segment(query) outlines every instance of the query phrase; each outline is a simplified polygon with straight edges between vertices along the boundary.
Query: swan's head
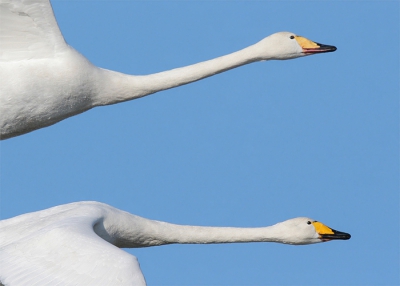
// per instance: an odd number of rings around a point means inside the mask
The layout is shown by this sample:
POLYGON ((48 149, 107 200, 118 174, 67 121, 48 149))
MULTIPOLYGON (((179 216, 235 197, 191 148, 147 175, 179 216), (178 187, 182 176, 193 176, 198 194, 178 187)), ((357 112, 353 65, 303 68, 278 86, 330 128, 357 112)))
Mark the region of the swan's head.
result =
POLYGON ((267 37, 259 42, 264 50, 260 52, 263 54, 262 59, 266 60, 271 59, 277 59, 282 60, 287 59, 291 59, 304 56, 321 53, 332 52, 338 49, 334 46, 326 45, 314 42, 304 37, 295 34, 290 32, 278 32, 267 37))
POLYGON ((288 244, 294 244, 298 245, 305 244, 311 244, 316 243, 325 242, 333 240, 346 240, 350 239, 351 235, 347 233, 338 231, 331 228, 327 226, 322 223, 309 218, 303 217, 298 218, 290 219, 283 222, 277 224, 273 226, 276 232, 278 232, 283 239, 280 242, 288 244))

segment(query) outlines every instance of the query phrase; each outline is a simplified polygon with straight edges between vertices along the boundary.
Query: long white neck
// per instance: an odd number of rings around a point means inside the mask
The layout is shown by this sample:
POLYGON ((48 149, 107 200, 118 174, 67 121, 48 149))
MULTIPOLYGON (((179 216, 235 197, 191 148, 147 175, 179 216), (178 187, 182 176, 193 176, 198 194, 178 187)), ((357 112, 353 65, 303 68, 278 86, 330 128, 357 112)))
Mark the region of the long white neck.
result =
POLYGON ((177 225, 159 222, 157 225, 157 229, 156 233, 159 239, 158 244, 165 244, 177 243, 182 244, 200 244, 223 243, 257 242, 279 242, 273 227, 247 228, 221 227, 211 227, 193 226, 177 225))
POLYGON ((285 235, 281 230, 278 224, 270 227, 250 228, 216 227, 189 226, 183 225, 177 225, 164 222, 151 220, 140 217, 125 212, 119 211, 95 226, 95 230, 101 237, 119 247, 125 247, 129 248, 155 246, 174 243, 185 244, 235 243, 242 242, 278 242, 285 243, 285 235))
POLYGON ((102 69, 100 73, 100 81, 102 83, 95 105, 108 105, 130 100, 148 95, 160 91, 190 83, 225 71, 240 66, 261 60, 258 44, 248 47, 236 52, 210 60, 187 66, 149 75, 139 76, 128 75, 112 71, 102 69))

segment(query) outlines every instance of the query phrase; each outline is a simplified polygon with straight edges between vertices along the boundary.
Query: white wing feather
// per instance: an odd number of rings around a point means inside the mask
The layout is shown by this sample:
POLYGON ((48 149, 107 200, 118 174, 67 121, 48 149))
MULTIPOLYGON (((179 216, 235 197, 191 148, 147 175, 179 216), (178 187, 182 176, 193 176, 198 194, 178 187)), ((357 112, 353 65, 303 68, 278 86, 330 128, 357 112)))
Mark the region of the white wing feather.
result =
POLYGON ((99 237, 93 230, 93 226, 101 217, 98 211, 91 209, 90 216, 81 213, 74 215, 75 209, 58 210, 56 212, 45 214, 37 212, 21 216, 0 222, 0 283, 7 285, 145 285, 145 281, 136 258, 99 237))
POLYGON ((57 53, 63 51, 67 46, 56 22, 49 0, 0 0, 0 61, 8 61, 47 58, 52 57, 57 53))

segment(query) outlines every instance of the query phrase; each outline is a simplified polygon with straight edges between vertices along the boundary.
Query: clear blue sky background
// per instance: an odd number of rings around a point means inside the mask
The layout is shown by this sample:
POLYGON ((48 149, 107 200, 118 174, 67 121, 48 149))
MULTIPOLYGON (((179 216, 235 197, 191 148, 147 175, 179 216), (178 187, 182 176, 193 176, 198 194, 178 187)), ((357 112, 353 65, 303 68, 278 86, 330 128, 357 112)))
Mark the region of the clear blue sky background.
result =
POLYGON ((193 285, 396 285, 399 281, 399 1, 52 1, 56 17, 67 42, 98 66, 131 74, 148 74, 198 62, 238 50, 278 31, 290 31, 322 43, 338 46, 337 52, 293 60, 256 63, 195 83, 122 104, 95 109, 52 126, 1 143, 1 219, 70 202, 86 200, 100 201, 141 216, 181 224, 249 227, 270 225, 292 217, 309 216, 339 230, 352 233, 351 240, 296 247, 269 243, 218 245, 176 245, 128 250, 138 258, 149 285, 170 284, 193 285))

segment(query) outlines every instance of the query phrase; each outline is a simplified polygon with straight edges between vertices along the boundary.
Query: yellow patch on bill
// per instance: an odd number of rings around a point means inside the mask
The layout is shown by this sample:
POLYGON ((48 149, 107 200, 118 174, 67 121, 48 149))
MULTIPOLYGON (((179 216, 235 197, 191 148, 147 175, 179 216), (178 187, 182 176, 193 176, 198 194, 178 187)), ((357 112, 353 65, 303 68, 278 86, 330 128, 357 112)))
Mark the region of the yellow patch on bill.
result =
POLYGON ((331 228, 327 227, 327 226, 319 222, 313 222, 313 224, 318 234, 322 235, 323 234, 334 234, 334 233, 331 228))
POLYGON ((318 48, 321 47, 314 42, 308 39, 301 36, 295 36, 295 38, 301 47, 304 49, 318 48))

